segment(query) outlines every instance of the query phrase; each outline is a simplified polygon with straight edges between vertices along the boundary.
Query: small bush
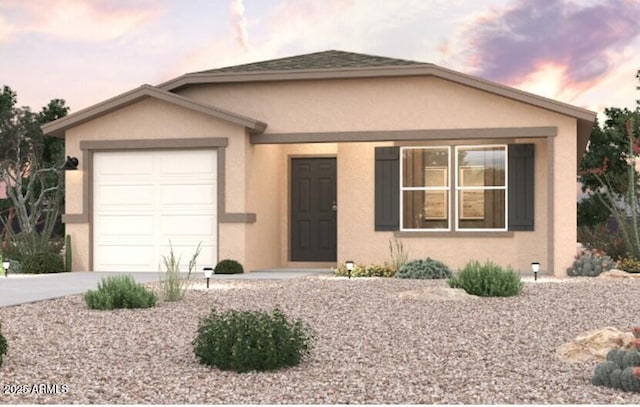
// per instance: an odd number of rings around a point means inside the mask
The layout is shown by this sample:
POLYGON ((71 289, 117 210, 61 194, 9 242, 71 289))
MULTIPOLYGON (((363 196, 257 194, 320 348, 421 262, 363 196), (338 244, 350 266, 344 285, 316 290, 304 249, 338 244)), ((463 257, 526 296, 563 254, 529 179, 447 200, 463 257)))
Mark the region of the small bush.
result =
POLYGON ((429 257, 425 259, 416 260, 406 263, 396 272, 395 276, 396 278, 415 279, 443 279, 452 277, 452 274, 449 268, 443 263, 437 260, 432 259, 429 257))
POLYGON ((244 271, 242 265, 238 262, 234 260, 229 259, 225 259, 218 262, 214 269, 214 274, 242 274, 244 271))
POLYGON ((601 254, 596 254, 585 252, 575 259, 572 267, 567 269, 567 276, 580 276, 595 277, 604 272, 616 267, 616 262, 612 260, 609 256, 601 254))
POLYGON ((52 252, 39 252, 32 255, 26 255, 22 263, 22 272, 30 274, 47 273, 59 273, 65 271, 64 261, 60 255, 52 252))
POLYGON ((0 366, 2 366, 3 362, 4 355, 7 353, 8 348, 8 344, 5 338, 2 333, 1 328, 1 323, 0 325, 0 366))
POLYGON ((592 227, 586 226, 579 227, 577 231, 577 240, 583 244, 587 249, 598 252, 603 252, 615 260, 619 260, 628 256, 628 251, 624 240, 618 227, 613 227, 610 228, 603 224, 592 227))
POLYGON ((462 288, 469 294, 486 297, 505 297, 518 295, 522 289, 522 282, 520 277, 510 266, 505 270, 501 267, 490 261, 482 265, 477 261, 471 261, 465 265, 463 269, 455 276, 448 280, 449 286, 453 288, 462 288))
POLYGON ((631 273, 640 273, 640 260, 636 259, 628 258, 623 260, 618 264, 618 268, 621 270, 631 273))
POLYGON ((97 291, 89 290, 85 293, 84 298, 89 308, 101 310, 109 310, 119 308, 147 308, 155 306, 157 298, 155 293, 135 281, 132 276, 126 275, 121 276, 110 276, 106 278, 102 278, 98 285, 97 291))
MULTIPOLYGON (((393 277, 396 272, 393 266, 387 265, 370 265, 366 266, 357 264, 354 264, 354 268, 351 272, 351 277, 393 277)), ((340 264, 337 268, 333 269, 334 275, 341 276, 345 277, 349 275, 348 271, 345 264, 340 264)))
POLYGON ((201 364, 217 367, 222 370, 232 370, 240 373, 254 370, 259 371, 275 370, 284 367, 297 365, 309 351, 312 338, 309 328, 299 320, 290 323, 285 315, 276 307, 271 314, 261 311, 237 311, 233 310, 220 313, 214 308, 208 316, 200 320, 197 337, 192 342, 195 354, 201 364))

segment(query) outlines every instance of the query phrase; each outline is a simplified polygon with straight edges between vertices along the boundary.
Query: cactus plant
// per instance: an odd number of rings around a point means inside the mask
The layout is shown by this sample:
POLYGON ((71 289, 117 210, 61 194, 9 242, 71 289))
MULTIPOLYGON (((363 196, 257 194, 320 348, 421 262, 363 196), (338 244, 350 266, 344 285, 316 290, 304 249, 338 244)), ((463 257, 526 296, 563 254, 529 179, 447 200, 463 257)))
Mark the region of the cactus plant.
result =
POLYGON ((606 360, 596 366, 592 379, 592 384, 599 386, 604 386, 631 392, 640 392, 640 352, 636 349, 627 350, 621 349, 613 349, 606 355, 606 360))
POLYGON ((624 351, 622 363, 622 368, 633 367, 635 367, 640 366, 640 353, 637 349, 633 349, 635 350, 624 351))
POLYGON ((567 275, 572 276, 582 276, 595 277, 604 272, 616 267, 616 262, 606 255, 593 254, 589 253, 583 253, 580 257, 576 258, 572 266, 567 269, 567 275))
POLYGON ((72 260, 71 238, 71 236, 67 234, 65 237, 65 242, 64 246, 65 254, 64 252, 65 259, 64 263, 66 272, 71 272, 72 260))
POLYGON ((610 377, 612 372, 620 368, 615 362, 611 361, 606 361, 597 365, 594 371, 594 374, 592 378, 592 384, 598 386, 602 386, 611 387, 611 379, 610 377))
POLYGON ((628 367, 623 370, 620 379, 622 390, 630 392, 640 392, 640 381, 638 377, 640 374, 640 368, 636 367, 628 367))

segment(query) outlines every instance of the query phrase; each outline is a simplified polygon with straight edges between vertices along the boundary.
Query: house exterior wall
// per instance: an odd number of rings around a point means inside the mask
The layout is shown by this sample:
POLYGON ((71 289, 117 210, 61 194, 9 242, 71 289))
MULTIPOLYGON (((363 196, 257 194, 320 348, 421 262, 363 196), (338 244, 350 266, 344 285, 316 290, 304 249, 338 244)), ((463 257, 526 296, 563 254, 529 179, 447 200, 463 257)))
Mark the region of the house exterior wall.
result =
MULTIPOLYGON (((434 77, 410 77, 406 78, 346 79, 257 83, 197 85, 179 90, 180 95, 268 123, 265 134, 363 131, 479 129, 490 128, 557 127, 557 137, 495 140, 396 141, 277 144, 251 144, 246 130, 239 126, 154 99, 147 99, 80 125, 66 132, 67 155, 87 157, 80 147, 80 141, 99 140, 228 138, 224 173, 226 212, 256 214, 256 222, 220 222, 219 227, 219 259, 233 258, 243 263, 247 270, 306 265, 289 262, 289 165, 292 157, 336 156, 337 170, 338 263, 350 259, 363 263, 382 263, 389 260, 389 238, 401 239, 412 258, 435 257, 457 269, 470 259, 490 260, 527 272, 532 261, 540 261, 544 272, 551 252, 555 275, 563 275, 575 254, 576 231, 575 197, 565 192, 575 190, 576 146, 576 119, 434 77), (468 144, 476 142, 535 143, 535 230, 531 232, 483 233, 451 233, 374 232, 374 150, 377 146, 468 144), (548 236, 554 236, 553 248, 548 245, 548 236)), ((87 221, 66 224, 74 246, 74 270, 90 270, 91 248, 90 207, 83 200, 90 191, 83 191, 90 168, 83 169, 67 178, 67 214, 87 214, 87 221)))

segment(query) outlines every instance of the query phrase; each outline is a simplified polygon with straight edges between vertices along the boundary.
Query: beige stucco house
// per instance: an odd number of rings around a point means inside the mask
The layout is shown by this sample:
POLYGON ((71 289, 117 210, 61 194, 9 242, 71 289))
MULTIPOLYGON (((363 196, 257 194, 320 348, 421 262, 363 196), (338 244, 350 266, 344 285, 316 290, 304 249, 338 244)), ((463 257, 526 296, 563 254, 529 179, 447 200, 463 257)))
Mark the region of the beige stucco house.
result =
POLYGON ((296 267, 327 267, 348 260, 369 264, 389 261, 389 239, 400 239, 412 259, 430 256, 456 268, 473 259, 494 261, 527 272, 531 262, 539 261, 543 271, 562 276, 574 257, 576 242, 576 212, 575 183, 577 171, 596 113, 430 64, 337 51, 328 51, 187 74, 155 86, 145 85, 43 126, 44 133, 66 138, 66 154, 80 158, 80 171, 67 172, 66 211, 63 220, 72 239, 74 270, 157 271, 162 256, 169 253, 169 240, 185 262, 201 242, 202 248, 198 267, 212 265, 224 258, 237 259, 249 270, 296 267))

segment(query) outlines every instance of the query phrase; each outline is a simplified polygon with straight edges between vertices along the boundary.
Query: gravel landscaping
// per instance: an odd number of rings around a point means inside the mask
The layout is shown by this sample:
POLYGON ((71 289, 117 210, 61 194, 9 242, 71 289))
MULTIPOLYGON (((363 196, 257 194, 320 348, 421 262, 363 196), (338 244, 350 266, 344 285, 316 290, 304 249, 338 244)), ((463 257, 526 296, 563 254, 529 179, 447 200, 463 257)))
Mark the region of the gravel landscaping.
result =
POLYGON ((583 332, 610 325, 625 330, 640 324, 637 311, 640 282, 577 278, 568 283, 526 282, 522 295, 508 298, 487 298, 460 300, 399 298, 400 292, 445 285, 444 281, 304 277, 279 281, 217 281, 209 290, 191 289, 184 300, 176 303, 160 302, 155 308, 138 310, 89 311, 81 295, 0 309, 0 321, 10 349, 0 370, 1 403, 182 404, 327 404, 415 404, 463 403, 468 404, 640 404, 640 394, 628 393, 589 384, 594 364, 569 364, 556 358, 554 349, 583 332), (275 372, 238 374, 201 366, 196 362, 191 343, 195 336, 199 317, 207 315, 211 309, 271 309, 278 305, 288 316, 305 320, 315 331, 314 348, 300 366, 275 372), (47 384, 48 391, 32 393, 33 385, 47 384), (27 388, 26 394, 14 394, 27 388))

